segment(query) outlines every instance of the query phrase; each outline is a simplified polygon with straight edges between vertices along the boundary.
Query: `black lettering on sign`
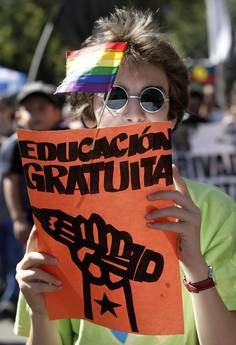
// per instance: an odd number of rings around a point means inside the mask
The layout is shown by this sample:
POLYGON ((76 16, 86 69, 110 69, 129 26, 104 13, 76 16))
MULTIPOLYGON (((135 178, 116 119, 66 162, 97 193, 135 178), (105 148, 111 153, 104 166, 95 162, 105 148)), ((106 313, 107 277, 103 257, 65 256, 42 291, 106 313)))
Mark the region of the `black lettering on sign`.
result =
POLYGON ((29 189, 35 189, 39 191, 45 191, 45 181, 44 176, 45 175, 39 174, 43 172, 43 168, 38 164, 34 163, 28 163, 23 165, 23 167, 27 185, 29 189))
POLYGON ((99 138, 95 139, 91 137, 86 137, 80 140, 82 141, 62 142, 56 144, 49 142, 39 142, 20 140, 19 145, 22 157, 25 158, 41 161, 46 161, 71 162, 87 162, 93 159, 121 157, 127 154, 129 157, 141 154, 150 151, 156 151, 161 149, 165 151, 171 149, 171 131, 169 128, 167 136, 162 132, 149 132, 152 126, 147 126, 141 134, 133 134, 129 136, 123 132, 114 137, 110 140, 106 137, 99 138))
POLYGON ((166 186, 171 185, 173 182, 172 169, 172 156, 170 155, 161 155, 158 161, 156 157, 145 158, 141 159, 141 166, 144 167, 144 186, 151 186, 159 183, 160 179, 164 179, 166 183, 166 186))
POLYGON ((23 158, 33 159, 37 159, 36 153, 35 150, 36 143, 33 141, 25 141, 23 140, 18 142, 19 144, 20 151, 23 158), (35 154, 30 154, 33 153, 35 154))
POLYGON ((41 142, 37 144, 37 149, 38 159, 42 161, 52 161, 58 159, 57 147, 55 144, 46 142, 41 142))
POLYGON ((153 157, 143 158, 139 161, 133 162, 124 161, 118 162, 112 161, 78 165, 72 166, 66 166, 55 164, 42 166, 36 163, 28 163, 24 164, 24 169, 28 188, 49 193, 70 194, 74 194, 77 190, 81 195, 90 194, 96 194, 102 192, 120 192, 128 189, 135 190, 158 184, 160 180, 163 180, 166 186, 173 184, 172 173, 172 162, 171 155, 162 155, 159 157, 153 157))

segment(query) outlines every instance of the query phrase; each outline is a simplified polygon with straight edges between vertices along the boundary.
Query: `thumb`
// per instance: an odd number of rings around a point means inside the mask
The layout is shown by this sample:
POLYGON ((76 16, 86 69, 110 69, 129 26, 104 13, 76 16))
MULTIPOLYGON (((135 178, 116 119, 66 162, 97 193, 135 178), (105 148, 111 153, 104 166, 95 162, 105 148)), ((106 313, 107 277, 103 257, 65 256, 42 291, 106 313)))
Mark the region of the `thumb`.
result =
POLYGON ((29 237, 27 241, 26 248, 26 253, 28 253, 34 251, 38 251, 38 240, 37 231, 35 225, 34 225, 30 233, 29 237))
POLYGON ((180 174, 176 166, 173 163, 172 167, 173 171, 173 178, 176 189, 177 190, 179 191, 183 194, 190 197, 190 195, 186 184, 180 174))

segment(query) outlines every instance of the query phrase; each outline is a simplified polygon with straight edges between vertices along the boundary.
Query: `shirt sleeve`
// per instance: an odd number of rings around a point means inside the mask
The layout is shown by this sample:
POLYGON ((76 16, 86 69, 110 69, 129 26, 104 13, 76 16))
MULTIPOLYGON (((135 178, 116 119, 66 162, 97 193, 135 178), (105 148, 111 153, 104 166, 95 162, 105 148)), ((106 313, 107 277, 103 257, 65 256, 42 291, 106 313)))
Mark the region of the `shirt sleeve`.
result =
MULTIPOLYGON (((21 336, 28 337, 30 333, 31 321, 30 319, 29 308, 23 295, 20 292, 19 296, 15 321, 14 328, 14 333, 17 335, 21 336)), ((55 321, 57 322, 57 328, 61 338, 62 342, 63 345, 70 345, 74 344, 75 333, 73 329, 72 324, 70 319, 63 319, 55 321)), ((76 324, 79 331, 79 320, 77 320, 76 324)))
POLYGON ((17 307, 17 311, 15 320, 14 329, 14 333, 17 335, 28 337, 30 332, 30 317, 27 304, 22 294, 20 293, 19 295, 17 307))
POLYGON ((223 223, 218 229, 217 234, 213 237, 211 242, 206 252, 205 257, 208 264, 212 265, 215 273, 216 283, 216 287, 228 310, 236 310, 236 228, 236 211, 234 210, 227 218, 223 223))
POLYGON ((210 186, 204 186, 199 194, 199 198, 196 203, 197 203, 201 210, 201 216, 202 220, 201 225, 201 251, 207 263, 212 266, 215 274, 216 282, 216 287, 228 310, 236 310, 236 204, 233 199, 217 188, 210 186))
POLYGON ((11 137, 2 145, 0 158, 1 164, 1 173, 4 175, 2 176, 13 173, 19 174, 23 174, 23 169, 20 154, 18 143, 16 139, 17 138, 11 137))

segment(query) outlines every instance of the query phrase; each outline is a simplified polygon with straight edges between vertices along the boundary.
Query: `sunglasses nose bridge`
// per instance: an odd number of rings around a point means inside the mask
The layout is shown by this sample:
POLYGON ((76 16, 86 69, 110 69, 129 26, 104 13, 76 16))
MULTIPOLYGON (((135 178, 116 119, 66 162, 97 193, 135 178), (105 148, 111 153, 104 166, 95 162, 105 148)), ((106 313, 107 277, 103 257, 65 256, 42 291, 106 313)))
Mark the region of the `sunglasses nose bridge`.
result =
POLYGON ((130 123, 135 123, 144 122, 146 118, 144 109, 141 106, 140 102, 136 102, 141 98, 138 96, 134 96, 130 95, 127 97, 127 101, 126 105, 123 110, 123 114, 122 116, 125 122, 130 123))
POLYGON ((132 107, 130 106, 135 107, 139 107, 140 109, 140 106, 142 111, 143 109, 140 103, 140 96, 136 95, 127 95, 127 98, 126 107, 128 106, 132 107), (137 100, 137 102, 135 101, 136 102, 132 102, 132 100, 137 100), (131 100, 131 103, 130 101, 131 100))
POLYGON ((139 99, 141 97, 137 96, 130 95, 126 97, 129 99, 139 99))
POLYGON ((143 109, 140 103, 140 96, 136 95, 128 95, 127 93, 127 97, 126 108, 130 108, 131 112, 133 111, 138 112, 136 111, 140 112, 143 112, 143 109), (133 101, 133 100, 137 100, 138 101, 133 101))

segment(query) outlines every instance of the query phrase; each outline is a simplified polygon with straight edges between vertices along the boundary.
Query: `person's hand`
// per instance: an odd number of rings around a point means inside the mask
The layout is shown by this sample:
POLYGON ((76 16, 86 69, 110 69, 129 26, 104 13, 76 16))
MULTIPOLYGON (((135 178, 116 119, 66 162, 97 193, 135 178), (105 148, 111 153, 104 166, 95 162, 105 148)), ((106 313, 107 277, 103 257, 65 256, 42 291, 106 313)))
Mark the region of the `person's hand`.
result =
POLYGON ((153 229, 157 229, 176 232, 179 236, 180 260, 188 272, 195 272, 198 268, 198 264, 203 264, 204 270, 206 266, 200 250, 200 235, 201 217, 200 210, 193 202, 184 181, 181 177, 176 167, 173 165, 173 176, 176 188, 176 190, 160 191, 151 194, 147 196, 148 200, 154 202, 157 200, 171 200, 175 203, 173 206, 166 208, 156 209, 150 212, 146 217, 148 221, 147 226, 153 229), (175 221, 158 222, 158 219, 165 217, 173 217, 177 220, 175 221))
POLYGON ((32 226, 25 218, 19 218, 14 220, 13 221, 13 229, 15 237, 17 240, 24 244, 26 244, 27 241, 31 230, 32 226))
POLYGON ((53 257, 43 253, 38 252, 37 236, 35 227, 34 226, 27 242, 26 252, 22 260, 18 263, 17 268, 16 278, 18 282, 20 289, 24 296, 30 308, 32 313, 37 314, 43 315, 47 315, 47 311, 43 296, 43 293, 50 292, 54 292, 59 290, 62 288, 61 283, 58 279, 49 273, 41 269, 40 265, 44 264, 51 265, 55 265, 58 263, 57 259, 53 257))

